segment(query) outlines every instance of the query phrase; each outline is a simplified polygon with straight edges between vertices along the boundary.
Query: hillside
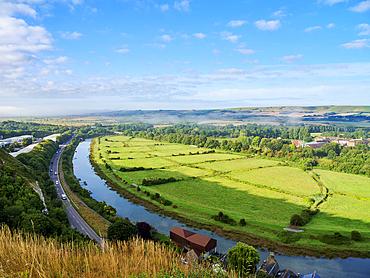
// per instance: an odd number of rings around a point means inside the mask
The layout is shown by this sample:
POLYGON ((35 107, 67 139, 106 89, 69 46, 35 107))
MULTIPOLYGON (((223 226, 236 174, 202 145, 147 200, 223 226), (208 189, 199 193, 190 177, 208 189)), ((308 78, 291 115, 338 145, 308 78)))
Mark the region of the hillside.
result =
POLYGON ((40 144, 29 153, 19 155, 16 160, 2 149, 0 149, 0 224, 6 224, 11 229, 20 229, 26 232, 35 232, 46 237, 58 237, 59 240, 64 241, 74 240, 75 241, 89 241, 84 235, 72 229, 68 221, 66 213, 63 208, 63 203, 58 199, 54 184, 49 177, 48 168, 51 158, 58 147, 53 141, 49 140, 40 144), (46 207, 45 207, 38 194, 33 188, 38 188, 42 193, 45 199, 46 207))

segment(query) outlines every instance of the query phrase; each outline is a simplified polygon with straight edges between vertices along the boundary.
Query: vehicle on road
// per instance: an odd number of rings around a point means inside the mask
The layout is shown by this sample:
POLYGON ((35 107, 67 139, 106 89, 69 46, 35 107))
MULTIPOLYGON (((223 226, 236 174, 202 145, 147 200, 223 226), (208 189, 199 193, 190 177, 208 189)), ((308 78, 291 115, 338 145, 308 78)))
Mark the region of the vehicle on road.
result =
POLYGON ((55 175, 57 175, 57 172, 55 172, 55 175))
POLYGON ((64 194, 62 194, 62 199, 65 200, 67 199, 67 196, 64 194))

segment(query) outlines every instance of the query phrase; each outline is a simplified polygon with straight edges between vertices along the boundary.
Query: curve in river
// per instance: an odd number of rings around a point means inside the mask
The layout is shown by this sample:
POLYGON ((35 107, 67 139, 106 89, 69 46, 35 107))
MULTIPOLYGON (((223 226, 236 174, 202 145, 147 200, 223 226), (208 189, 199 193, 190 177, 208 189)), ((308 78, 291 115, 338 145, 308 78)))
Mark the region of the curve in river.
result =
MULTIPOLYGON (((175 226, 183 227, 187 229, 206 236, 211 237, 217 240, 217 250, 222 253, 226 252, 236 244, 236 242, 224 238, 205 230, 200 230, 189 228, 175 220, 147 211, 145 207, 133 204, 128 200, 121 197, 114 191, 109 188, 104 180, 97 176, 89 161, 89 147, 92 139, 88 139, 78 145, 73 161, 75 176, 88 183, 85 188, 93 192, 92 197, 99 201, 106 201, 107 205, 111 205, 117 209, 117 214, 122 217, 127 217, 132 221, 138 222, 145 221, 154 227, 161 233, 168 235, 170 230, 175 226)), ((315 271, 323 278, 345 277, 370 278, 370 259, 360 259, 356 258, 340 259, 320 259, 309 257, 299 257, 280 255, 275 256, 281 268, 289 268, 297 273, 299 272, 303 274, 315 271)), ((268 257, 269 253, 260 251, 260 256, 262 260, 268 257)))

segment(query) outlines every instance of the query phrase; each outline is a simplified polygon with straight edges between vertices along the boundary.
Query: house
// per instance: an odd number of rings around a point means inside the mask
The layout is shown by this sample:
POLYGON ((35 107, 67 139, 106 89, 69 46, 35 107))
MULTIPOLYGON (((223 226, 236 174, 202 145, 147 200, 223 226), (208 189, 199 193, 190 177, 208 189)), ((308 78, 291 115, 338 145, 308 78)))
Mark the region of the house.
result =
POLYGON ((328 143, 326 142, 310 142, 312 143, 307 143, 306 142, 305 147, 310 147, 315 150, 316 149, 321 147, 326 144, 328 143))
POLYGON ((216 251, 217 244, 217 240, 195 233, 178 227, 174 227, 170 232, 170 240, 179 247, 184 249, 188 251, 193 250, 199 258, 203 255, 206 259, 210 255, 216 251))
POLYGON ((270 257, 265 260, 262 265, 257 271, 258 274, 258 272, 262 272, 266 273, 271 276, 271 275, 275 277, 278 274, 279 270, 279 265, 274 256, 274 252, 270 252, 270 257))

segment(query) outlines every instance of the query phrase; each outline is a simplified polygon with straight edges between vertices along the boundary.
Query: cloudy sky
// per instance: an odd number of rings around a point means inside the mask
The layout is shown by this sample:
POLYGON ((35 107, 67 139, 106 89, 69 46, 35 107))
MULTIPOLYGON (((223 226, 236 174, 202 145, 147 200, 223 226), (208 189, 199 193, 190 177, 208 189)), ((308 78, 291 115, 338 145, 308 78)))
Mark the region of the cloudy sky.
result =
POLYGON ((0 0, 0 116, 34 116, 79 114, 96 111, 147 109, 199 109, 258 106, 304 105, 370 105, 370 0, 361 1, 353 0, 227 0, 104 0, 0 0))

